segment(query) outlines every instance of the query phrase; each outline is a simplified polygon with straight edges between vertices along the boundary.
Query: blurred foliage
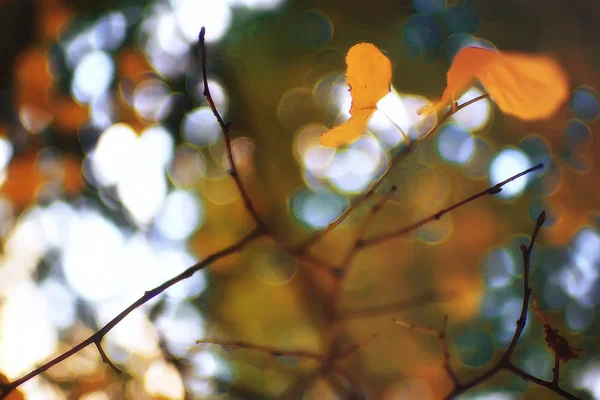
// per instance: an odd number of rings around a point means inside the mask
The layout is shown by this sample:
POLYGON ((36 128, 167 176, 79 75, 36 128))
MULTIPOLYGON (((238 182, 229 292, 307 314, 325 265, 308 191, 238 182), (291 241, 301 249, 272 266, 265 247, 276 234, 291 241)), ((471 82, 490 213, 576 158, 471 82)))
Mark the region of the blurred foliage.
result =
MULTIPOLYGON (((600 50, 596 34, 600 3, 594 0, 578 1, 388 0, 361 4, 345 0, 287 1, 271 6, 268 0, 0 0, 0 236, 3 246, 0 262, 0 372, 12 381, 85 338, 145 292, 203 258, 239 240, 253 226, 228 171, 223 139, 204 101, 195 39, 200 26, 207 25, 209 75, 215 100, 231 126, 240 177, 260 214, 285 243, 296 243, 334 218, 344 204, 380 174, 397 148, 381 126, 369 126, 372 132, 345 153, 311 153, 319 133, 343 119, 343 59, 348 48, 361 41, 373 42, 393 61, 393 86, 406 105, 440 96, 453 54, 468 42, 490 43, 502 50, 549 53, 565 67, 571 82, 571 99, 550 119, 526 123, 501 114, 491 102, 475 106, 424 141, 392 171, 378 194, 398 186, 366 235, 392 231, 462 199, 514 173, 523 164, 493 163, 501 158, 546 163, 546 170, 533 176, 511 197, 485 197, 405 237, 359 252, 344 281, 339 308, 349 310, 386 305, 430 293, 452 297, 346 321, 338 337, 342 348, 379 334, 343 364, 369 389, 370 398, 438 399, 448 392, 452 381, 444 374, 438 342, 391 324, 392 316, 412 324, 440 327, 444 315, 449 315, 448 335, 453 363, 461 376, 470 377, 497 357, 511 339, 519 313, 522 283, 519 245, 528 239, 534 218, 544 208, 549 216, 532 259, 532 287, 552 326, 584 353, 561 367, 561 386, 587 399, 600 399, 600 362, 598 355, 600 328, 600 190, 597 184, 600 142, 594 139, 600 113, 600 50)), ((311 361, 271 357, 248 350, 194 344, 198 338, 225 338, 284 348, 323 351, 331 332, 325 307, 332 285, 330 277, 294 259, 265 239, 217 262, 133 313, 105 338, 107 354, 126 371, 119 377, 102 363, 94 348, 86 349, 21 388, 24 397, 50 399, 275 398, 312 372, 311 361)), ((524 369, 541 378, 551 378, 552 356, 544 341, 544 325, 531 314, 516 353, 524 369)), ((509 375, 500 375, 472 391, 481 398, 529 399, 552 398, 549 392, 509 375)), ((334 264, 342 259, 369 207, 362 207, 316 247, 316 252, 334 264)), ((334 398, 329 384, 321 378, 304 398, 334 398)))

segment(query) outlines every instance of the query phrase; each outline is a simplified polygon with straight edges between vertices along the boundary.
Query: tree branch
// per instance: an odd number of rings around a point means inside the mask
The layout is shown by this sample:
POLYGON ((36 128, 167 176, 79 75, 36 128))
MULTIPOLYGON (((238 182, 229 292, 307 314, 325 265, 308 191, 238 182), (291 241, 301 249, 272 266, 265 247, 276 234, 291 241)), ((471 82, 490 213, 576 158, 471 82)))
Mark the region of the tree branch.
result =
POLYGON ((435 336, 440 343, 441 348, 444 360, 443 365, 445 371, 452 381, 455 387, 461 387, 462 385, 456 373, 451 365, 449 349, 446 337, 448 316, 446 315, 444 318, 442 329, 438 331, 432 328, 423 326, 409 324, 397 319, 393 319, 394 323, 402 326, 412 331, 416 331, 435 336))
POLYGON ((433 214, 396 231, 375 236, 360 242, 358 247, 363 248, 377 245, 402 236, 412 232, 422 227, 428 223, 438 220, 447 213, 487 195, 494 195, 501 192, 503 186, 521 177, 539 169, 543 168, 543 164, 539 163, 534 166, 515 175, 497 184, 469 197, 451 206, 441 210, 433 214))
POLYGON ((236 166, 231 143, 230 128, 230 124, 225 122, 217 109, 211 94, 208 83, 207 70, 207 54, 205 42, 205 27, 202 27, 199 34, 200 56, 202 75, 204 87, 203 93, 223 133, 227 155, 231 168, 229 172, 233 178, 243 200, 245 206, 258 228, 262 232, 268 232, 267 227, 257 212, 253 204, 240 179, 236 166))
POLYGON ((558 356, 555 360, 553 379, 548 381, 532 376, 512 363, 511 359, 526 324, 529 304, 532 292, 529 282, 532 252, 540 230, 545 221, 545 212, 541 212, 537 217, 535 226, 528 245, 521 245, 520 249, 522 254, 523 266, 523 298, 521 310, 512 339, 499 360, 492 368, 466 382, 462 382, 451 365, 450 357, 446 335, 447 316, 445 317, 443 328, 439 332, 432 328, 409 324, 395 319, 394 322, 411 330, 417 331, 436 336, 441 344, 444 361, 443 365, 444 369, 453 382, 453 390, 444 398, 453 399, 492 377, 501 371, 506 370, 526 380, 548 389, 568 399, 579 399, 558 386, 559 377, 558 356))
POLYGON ((107 333, 110 331, 128 315, 134 310, 160 294, 175 284, 188 278, 198 271, 205 268, 210 264, 224 257, 238 252, 251 242, 262 235, 262 234, 257 228, 235 244, 228 247, 209 256, 203 260, 193 265, 178 275, 151 290, 147 291, 136 301, 129 306, 105 325, 99 330, 77 345, 20 378, 10 383, 6 384, 0 386, 0 398, 2 399, 15 389, 24 383, 77 353, 92 344, 96 344, 102 358, 106 362, 99 345, 107 333))
POLYGON ((396 191, 398 187, 392 186, 386 195, 381 198, 376 204, 371 207, 370 211, 357 230, 354 243, 348 251, 343 260, 339 268, 340 270, 345 272, 350 266, 359 249, 368 229, 378 212, 382 209, 385 204, 396 191))
POLYGON ((546 214, 543 210, 537 217, 535 227, 530 239, 529 245, 521 245, 520 249, 522 254, 523 264, 523 298, 520 316, 516 324, 515 332, 508 346, 499 360, 491 369, 479 376, 461 385, 456 385, 452 392, 445 398, 452 399, 474 387, 505 369, 522 378, 544 387, 568 399, 579 399, 578 397, 567 392, 558 386, 558 369, 555 370, 555 375, 551 381, 547 381, 533 376, 524 371, 512 363, 510 359, 517 345, 526 324, 530 298, 532 293, 529 283, 531 255, 540 230, 545 221, 546 214))
POLYGON ((96 347, 101 357, 103 362, 105 363, 118 374, 121 374, 122 372, 110 359, 106 354, 101 344, 101 339, 99 339, 99 340, 95 342, 96 347))
MULTIPOLYGON (((302 251, 307 251, 315 245, 326 235, 336 228, 357 208, 365 201, 370 198, 379 187, 393 168, 397 165, 400 160, 414 148, 413 145, 405 148, 393 158, 390 164, 385 172, 377 181, 373 183, 369 190, 353 199, 350 204, 342 214, 322 230, 310 236, 296 248, 302 251)), ((439 119, 427 136, 428 137, 449 119, 453 114, 476 102, 489 97, 489 94, 485 93, 457 106, 452 108, 439 119)))
MULTIPOLYGON (((369 225, 379 210, 390 196, 391 192, 371 210, 358 230, 354 245, 344 258, 341 267, 336 267, 309 254, 310 248, 344 221, 350 213, 373 195, 388 174, 404 155, 409 153, 413 146, 409 146, 393 158, 388 168, 367 192, 355 198, 343 213, 323 230, 311 236, 299 246, 289 247, 273 236, 267 225, 259 215, 239 177, 231 144, 230 125, 223 120, 213 100, 208 83, 207 70, 207 54, 205 42, 205 31, 204 26, 199 33, 200 59, 204 89, 204 95, 223 133, 227 156, 230 167, 230 173, 241 195, 244 205, 256 226, 253 230, 236 243, 210 255, 205 259, 191 266, 181 273, 148 291, 92 335, 67 351, 13 382, 0 385, 0 398, 5 398, 16 388, 82 350, 91 344, 95 345, 103 361, 118 373, 122 371, 108 358, 102 346, 102 341, 107 334, 128 315, 134 310, 159 295, 172 286, 192 276, 198 271, 220 259, 238 252, 259 237, 268 237, 295 257, 303 260, 334 273, 346 270, 358 250, 371 244, 372 239, 365 241, 363 237, 369 225)), ((342 377, 350 386, 350 393, 353 397, 362 388, 349 372, 334 363, 342 360, 360 349, 364 344, 356 344, 345 351, 336 353, 333 344, 334 325, 338 320, 357 318, 398 310, 404 307, 411 307, 426 301, 436 300, 435 294, 394 304, 367 309, 347 311, 341 314, 333 312, 330 319, 330 333, 332 337, 329 343, 327 356, 303 350, 287 350, 240 341, 201 340, 197 343, 210 343, 226 347, 251 349, 264 352, 273 356, 287 356, 311 359, 322 364, 321 373, 326 373, 342 377)), ((558 368, 555 369, 556 378, 549 383, 530 376, 510 363, 509 358, 519 338, 525 323, 527 307, 521 317, 522 327, 515 332, 514 345, 510 346, 498 369, 488 371, 483 377, 494 375, 500 368, 506 368, 528 380, 545 382, 548 386, 538 383, 559 393, 563 390, 558 387, 558 368)), ((499 193, 502 185, 543 166, 538 165, 462 202, 436 213, 433 218, 422 222, 415 229, 434 219, 439 219, 443 214, 485 195, 499 193)), ((459 390, 468 385, 474 386, 485 377, 462 386, 451 370, 445 334, 446 324, 438 335, 438 339, 442 342, 446 369, 459 390)), ((435 131, 455 113, 473 103, 489 96, 485 94, 464 103, 450 110, 440 118, 430 133, 435 131)), ((532 237, 528 250, 523 253, 527 259, 525 268, 528 275, 530 253, 541 223, 532 237)), ((341 279, 337 279, 333 291, 333 304, 336 305, 341 289, 341 279)), ((528 294, 524 294, 524 305, 528 300, 531 289, 528 294)), ((528 288, 528 279, 524 287, 528 288)), ((338 278, 344 275, 339 273, 338 278)))
POLYGON ((214 339, 204 339, 195 341, 198 344, 213 344, 225 348, 244 349, 248 349, 266 353, 274 357, 279 357, 283 356, 299 358, 310 359, 321 363, 325 363, 325 357, 320 354, 305 350, 301 350, 283 349, 269 346, 261 345, 243 341, 233 341, 214 339))
POLYGON ((342 310, 337 312, 337 320, 352 320, 366 318, 371 318, 389 314, 395 312, 403 311, 411 308, 431 304, 435 302, 440 302, 451 299, 457 295, 451 292, 443 293, 428 292, 411 298, 398 301, 388 304, 356 309, 342 310))

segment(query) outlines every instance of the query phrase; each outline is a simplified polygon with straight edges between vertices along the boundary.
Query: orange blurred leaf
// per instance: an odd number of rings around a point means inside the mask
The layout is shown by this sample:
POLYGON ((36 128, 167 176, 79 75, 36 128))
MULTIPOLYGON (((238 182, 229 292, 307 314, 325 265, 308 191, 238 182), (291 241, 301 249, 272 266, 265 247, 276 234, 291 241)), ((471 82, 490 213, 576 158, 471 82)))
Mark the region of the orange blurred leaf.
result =
POLYGON ((475 80, 479 80, 499 107, 503 112, 525 120, 541 119, 550 117, 567 99, 569 88, 567 77, 560 65, 553 59, 544 55, 532 55, 521 53, 501 53, 489 49, 474 47, 465 47, 458 52, 447 74, 447 86, 438 102, 418 109, 418 114, 424 114, 436 112, 450 105, 454 106, 455 101, 474 84, 475 80))
POLYGON ((21 106, 28 105, 43 111, 49 111, 48 96, 53 84, 54 79, 49 69, 48 58, 47 52, 43 49, 32 48, 23 52, 16 61, 15 70, 16 103, 21 106))
POLYGON ((53 104, 53 109, 57 126, 61 128, 60 133, 64 133, 67 132, 76 134, 79 130, 89 119, 89 112, 87 107, 77 102, 71 98, 57 98, 53 104))
POLYGON ((42 170, 41 171, 37 154, 30 152, 12 160, 8 165, 6 178, 0 189, 1 194, 11 200, 12 203, 20 207, 26 207, 35 201, 40 190, 43 190, 47 183, 60 183, 61 189, 69 193, 75 193, 80 191, 83 185, 81 177, 81 168, 80 161, 66 154, 57 164, 42 170))
POLYGON ((75 13, 60 0, 43 0, 38 2, 39 11, 40 25, 39 32, 42 38, 54 39, 56 41, 75 13))
POLYGON ((137 48, 131 47, 127 47, 120 50, 116 57, 118 66, 119 74, 121 79, 125 78, 130 80, 134 83, 137 83, 144 79, 144 77, 151 73, 152 69, 144 53, 137 48))
POLYGON ((375 110, 377 102, 390 91, 392 72, 391 62, 375 45, 368 43, 359 43, 350 48, 346 56, 346 80, 350 88, 350 93, 352 97, 352 102, 350 112, 351 116, 349 120, 320 135, 320 144, 326 147, 335 147, 352 141, 359 137, 366 127, 367 121, 375 110))

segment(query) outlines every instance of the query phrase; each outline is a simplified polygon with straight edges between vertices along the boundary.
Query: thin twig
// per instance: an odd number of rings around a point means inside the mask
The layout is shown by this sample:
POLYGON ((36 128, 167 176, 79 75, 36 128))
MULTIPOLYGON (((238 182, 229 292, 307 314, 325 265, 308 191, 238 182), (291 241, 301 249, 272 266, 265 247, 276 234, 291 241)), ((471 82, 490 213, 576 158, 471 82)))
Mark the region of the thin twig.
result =
POLYGON ((231 167, 229 173, 233 178, 240 193, 246 208, 260 231, 267 232, 267 227, 257 212, 251 200, 242 183, 237 170, 231 143, 230 125, 224 121, 217 108, 211 95, 208 83, 207 68, 207 54, 205 42, 205 27, 202 27, 199 34, 199 39, 201 62, 201 66, 204 89, 203 93, 222 131, 228 160, 231 167))
POLYGON ((517 326, 514 334, 502 358, 508 361, 512 355, 514 351, 526 324, 530 298, 532 290, 529 284, 530 268, 531 256, 536 239, 541 227, 545 221, 546 214, 543 210, 539 215, 536 221, 536 225, 528 246, 524 245, 521 245, 520 250, 522 254, 523 264, 523 298, 521 311, 519 319, 517 321, 517 326))
POLYGON ((215 104, 211 94, 208 82, 207 63, 207 52, 205 42, 205 27, 202 27, 198 38, 200 50, 200 59, 204 89, 203 93, 215 118, 219 125, 223 134, 228 161, 230 165, 229 173, 233 178, 244 203, 245 207, 259 230, 271 239, 285 251, 291 255, 303 260, 318 268, 332 271, 335 267, 316 257, 292 247, 286 245, 275 237, 266 224, 259 215, 241 181, 236 165, 231 143, 230 124, 225 122, 215 104))
POLYGON ((521 245, 520 249, 522 254, 523 266, 523 298, 521 310, 514 334, 508 346, 499 360, 491 369, 467 382, 456 386, 446 398, 450 400, 467 391, 490 378, 502 370, 507 370, 524 379, 546 388, 568 399, 579 399, 578 397, 567 392, 558 386, 559 377, 557 368, 551 381, 544 380, 531 375, 515 365, 510 360, 525 327, 532 290, 529 284, 531 257, 536 240, 540 230, 545 221, 545 212, 541 212, 536 219, 536 224, 528 245, 521 245))
POLYGON ((371 341, 379 336, 378 334, 374 334, 362 341, 351 346, 347 349, 338 353, 333 356, 333 361, 338 362, 348 358, 362 348, 366 347, 371 341))
POLYGON ((392 186, 388 193, 371 208, 359 227, 356 233, 355 241, 344 257, 340 265, 334 269, 334 275, 337 279, 334 281, 330 296, 329 309, 332 321, 336 320, 338 302, 339 302, 342 289, 342 281, 349 267, 359 248, 359 245, 376 215, 381 210, 385 203, 397 189, 396 186, 392 186))
POLYGON ((263 234, 257 229, 256 229, 234 244, 209 256, 203 260, 193 265, 178 275, 166 281, 162 284, 146 292, 136 301, 129 306, 105 325, 99 330, 77 345, 20 378, 12 382, 0 386, 0 399, 4 398, 15 389, 24 383, 77 353, 92 344, 100 343, 107 333, 110 331, 128 315, 134 310, 165 291, 172 286, 179 282, 189 278, 197 272, 218 260, 227 256, 238 252, 251 242, 263 234))
POLYGON ((566 399, 573 400, 582 400, 581 398, 574 395, 568 392, 561 388, 556 384, 550 381, 543 380, 532 375, 515 366, 514 364, 508 362, 506 369, 525 380, 546 388, 562 396, 566 399))
POLYGON ((430 327, 413 324, 409 324, 399 319, 395 318, 392 321, 393 323, 401 326, 409 330, 410 331, 414 331, 424 333, 433 336, 438 337, 440 336, 440 332, 430 327))
POLYGON ((320 354, 306 350, 300 350, 284 349, 263 345, 256 344, 244 341, 233 341, 214 339, 204 339, 195 341, 198 344, 213 344, 224 348, 245 349, 253 350, 269 354, 274 357, 279 357, 283 356, 299 358, 310 359, 322 363, 325 361, 325 357, 320 354))
POLYGON ((447 326, 448 318, 447 314, 444 318, 444 321, 442 329, 440 332, 438 337, 441 344, 444 361, 443 365, 446 372, 454 383, 455 387, 459 387, 462 385, 460 380, 451 365, 450 357, 449 348, 446 335, 447 335, 447 326))
POLYGON ((553 374, 553 378, 552 380, 553 384, 557 385, 558 386, 560 370, 560 359, 557 354, 555 354, 554 359, 553 374))
POLYGON ((362 308, 337 311, 337 320, 352 320, 366 318, 372 318, 417 307, 431 304, 435 302, 440 302, 448 300, 455 297, 455 293, 450 292, 444 293, 428 292, 411 298, 405 299, 388 304, 362 308))
POLYGON ((270 231, 265 234, 265 238, 269 239, 273 244, 281 248, 281 249, 297 259, 305 262, 309 264, 318 269, 331 273, 337 269, 338 267, 334 264, 321 259, 318 257, 307 252, 300 251, 296 248, 290 247, 274 236, 270 231))
MULTIPOLYGON (((532 376, 512 363, 511 358, 526 324, 529 304, 532 293, 529 281, 531 266, 531 257, 536 240, 541 228, 545 221, 545 212, 541 212, 538 217, 528 245, 524 245, 520 247, 523 263, 523 298, 521 310, 512 339, 499 360, 492 368, 470 380, 463 383, 455 372, 451 365, 449 351, 446 336, 447 316, 445 317, 443 329, 439 332, 432 328, 409 324, 395 319, 394 322, 411 330, 418 331, 437 336, 441 343, 444 360, 444 369, 453 382, 453 389, 446 397, 446 399, 453 399, 492 377, 503 370, 507 370, 524 379, 546 388, 568 399, 579 399, 558 386, 559 377, 558 358, 555 359, 555 367, 552 381, 548 381, 532 376)), ((534 311, 537 309, 534 304, 534 311)), ((544 315, 544 320, 548 322, 544 315)))
MULTIPOLYGON (((378 180, 373 183, 369 190, 355 198, 351 202, 344 212, 333 221, 324 229, 310 236, 301 243, 297 248, 302 251, 306 251, 315 245, 326 235, 336 228, 358 207, 365 201, 370 198, 401 159, 413 149, 413 145, 402 149, 391 161, 387 169, 378 180)), ((476 102, 489 97, 489 94, 486 93, 459 105, 453 109, 452 108, 439 119, 427 136, 428 137, 449 119, 455 113, 476 102)))
POLYGON ((360 248, 374 246, 410 233, 422 227, 428 223, 438 220, 447 213, 487 195, 494 195, 500 192, 503 186, 521 177, 539 169, 543 168, 543 164, 540 163, 509 178, 476 194, 473 195, 453 205, 439 211, 398 230, 388 233, 381 234, 368 239, 363 240, 359 245, 360 248))
POLYGON ((432 328, 418 325, 409 324, 398 319, 393 319, 393 322, 406 328, 411 331, 415 331, 434 336, 439 340, 444 361, 442 366, 452 381, 455 387, 461 387, 461 382, 451 365, 450 358, 449 348, 446 335, 447 329, 447 324, 448 316, 446 314, 441 331, 432 328))
MULTIPOLYGON (((228 160, 231 167, 229 171, 233 178, 248 212, 256 225, 255 229, 238 242, 211 255, 153 289, 148 291, 96 332, 74 347, 20 378, 10 383, 0 385, 0 398, 4 398, 16 388, 92 344, 96 346, 102 360, 120 374, 120 370, 109 360, 101 345, 105 336, 131 312, 177 283, 188 278, 217 260, 240 251, 247 245, 259 237, 271 237, 268 227, 260 217, 239 177, 232 148, 229 124, 224 121, 217 108, 211 95, 207 75, 207 59, 205 41, 205 29, 201 28, 199 36, 202 75, 204 86, 204 95, 223 133, 228 160)), ((342 223, 352 211, 373 195, 388 174, 404 155, 411 151, 412 145, 393 158, 388 168, 366 193, 354 199, 344 213, 322 231, 312 236, 299 246, 292 248, 283 246, 292 255, 323 267, 333 270, 330 265, 308 254, 308 250, 324 236, 342 223)), ((308 358, 320 362, 325 370, 321 371, 340 375, 350 384, 352 392, 361 387, 348 372, 333 364, 337 356, 331 354, 334 346, 329 346, 329 354, 326 356, 302 350, 285 350, 243 342, 219 342, 213 340, 208 342, 226 347, 246 348, 265 352, 273 356, 286 356, 308 358)), ((433 132, 455 113, 471 104, 489 96, 485 94, 459 105, 441 117, 431 131, 433 132)), ((504 367, 529 380, 535 381, 540 379, 528 375, 510 363, 507 358, 504 367)), ((352 347, 346 352, 338 354, 337 357, 343 358, 360 348, 360 344, 352 347)), ((366 310, 355 310, 341 318, 355 318, 366 310)), ((353 253, 365 245, 361 238, 354 245, 353 253)), ((552 388, 558 393, 562 391, 556 383, 552 388)), ((372 219, 375 213, 373 211, 367 219, 372 219)), ((353 256, 348 256, 346 262, 350 262, 353 256)), ((536 239, 534 234, 530 247, 536 239)), ((334 314, 331 322, 337 321, 334 314)), ((273 238, 274 242, 280 244, 281 242, 273 238)), ((366 230, 369 221, 364 224, 366 230)), ((487 375, 495 373, 490 370, 487 375)), ((446 213, 451 210, 441 210, 446 213)), ((459 204, 450 209, 463 205, 459 204)))
POLYGON ((121 374, 122 372, 110 359, 105 352, 101 344, 101 340, 99 340, 95 342, 96 347, 101 357, 103 362, 105 363, 118 374, 121 374))
POLYGON ((385 204, 396 191, 398 186, 392 186, 386 195, 381 198, 370 210, 370 211, 359 227, 356 233, 355 240, 352 246, 346 254, 339 268, 344 271, 348 269, 357 253, 369 227, 377 214, 381 210, 385 204))

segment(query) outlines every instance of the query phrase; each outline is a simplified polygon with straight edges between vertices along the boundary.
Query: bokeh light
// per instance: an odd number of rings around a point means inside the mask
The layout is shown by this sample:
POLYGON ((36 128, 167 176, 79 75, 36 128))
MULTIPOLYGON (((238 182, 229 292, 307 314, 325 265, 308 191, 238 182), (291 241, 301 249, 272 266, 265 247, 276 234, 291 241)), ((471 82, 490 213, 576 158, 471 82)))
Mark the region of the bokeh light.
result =
POLYGON ((473 137, 469 131, 456 124, 445 124, 439 131, 437 138, 437 143, 438 151, 443 159, 451 163, 458 164, 467 164, 473 155, 475 147, 473 137))
POLYGON ((429 13, 434 14, 443 12, 446 8, 446 0, 412 0, 413 7, 414 7, 416 12, 421 13, 425 13, 425 14, 429 13))
POLYGON ((176 399, 183 399, 185 396, 184 386, 179 372, 173 365, 164 361, 155 360, 147 370, 144 379, 144 384, 148 394, 161 398, 176 399))
POLYGON ((147 80, 136 87, 133 98, 133 104, 135 109, 142 118, 151 121, 160 121, 167 115, 170 110, 171 104, 171 97, 169 89, 166 84, 159 80, 147 80))
POLYGON ((579 374, 576 375, 575 380, 574 378, 576 387, 583 389, 587 389, 595 400, 600 398, 600 362, 594 361, 588 363, 584 366, 582 368, 579 374))
POLYGON ((588 86, 579 86, 574 92, 570 102, 570 108, 575 117, 591 123, 597 121, 600 116, 600 96, 596 90, 588 86))
MULTIPOLYGON (((456 112, 452 117, 453 121, 472 131, 477 131, 483 129, 490 121, 492 116, 491 109, 491 104, 488 98, 478 100, 478 101, 456 112)), ((483 90, 473 87, 466 92, 457 100, 458 104, 463 104, 484 94, 483 90)))
POLYGON ((510 254, 505 249, 492 249, 486 256, 483 262, 483 273, 487 286, 494 288, 504 287, 510 283, 515 273, 515 267, 514 262, 510 254))
POLYGON ((85 55, 77 65, 74 71, 72 87, 73 96, 79 101, 83 103, 87 103, 94 98, 106 91, 114 78, 115 68, 112 58, 104 52, 100 51, 94 51, 85 55))
POLYGON ((230 9, 226 1, 216 2, 209 0, 169 0, 176 19, 176 25, 185 40, 190 43, 194 43, 198 37, 198 33, 203 26, 206 28, 206 41, 210 42, 220 40, 230 27, 232 17, 230 9))
POLYGON ((222 135, 220 128, 210 108, 202 106, 193 110, 186 115, 182 123, 182 136, 191 143, 200 146, 204 146, 216 142, 222 135))
POLYGON ((427 60, 432 59, 439 51, 441 47, 443 38, 443 29, 438 19, 430 15, 420 14, 416 14, 407 21, 404 30, 404 38, 406 43, 414 56, 421 57, 427 60))
POLYGON ((597 263, 600 258, 600 235, 595 231, 590 228, 584 228, 573 238, 572 247, 569 259, 560 272, 560 278, 559 283, 565 292, 581 304, 590 307, 600 300, 597 296, 590 296, 590 291, 597 289, 597 285, 600 275, 596 267, 597 263))
POLYGON ((198 228, 204 216, 204 212, 202 204, 196 197, 186 191, 172 191, 166 198, 162 208, 156 219, 156 226, 164 236, 172 240, 185 240, 198 228))
POLYGON ((444 17, 449 34, 462 33, 473 34, 478 30, 480 22, 478 14, 473 7, 467 4, 456 4, 449 7, 444 15, 444 17))
MULTIPOLYGON (((517 149, 507 148, 498 153, 491 163, 489 171, 489 179, 492 186, 532 166, 531 162, 525 153, 517 149)), ((497 196, 505 199, 509 199, 517 197, 523 192, 530 177, 526 176, 511 182, 502 187, 502 191, 497 196)))
MULTIPOLYGON (((417 325, 439 327, 440 316, 448 313, 448 340, 458 374, 483 368, 511 341, 522 304, 522 269, 519 245, 528 240, 529 224, 543 209, 548 216, 532 259, 531 282, 537 299, 561 333, 585 350, 561 375, 561 388, 577 387, 600 400, 599 371, 594 341, 600 298, 600 221, 594 201, 595 133, 600 113, 598 89, 585 84, 574 88, 566 111, 551 121, 523 124, 497 117, 491 99, 482 99, 457 112, 435 130, 438 115, 419 116, 415 111, 432 100, 420 95, 440 89, 454 54, 465 46, 495 47, 478 33, 502 38, 502 48, 555 52, 553 41, 532 25, 522 32, 489 22, 491 5, 441 0, 415 0, 385 16, 377 6, 363 12, 335 13, 327 1, 309 10, 300 2, 280 0, 156 0, 103 4, 54 0, 41 2, 37 13, 17 5, 3 9, 6 77, 15 76, 0 94, 0 375, 14 380, 86 338, 147 292, 206 259, 210 264, 137 308, 103 338, 103 349, 126 374, 115 377, 92 345, 21 387, 27 399, 198 398, 222 396, 230 387, 254 398, 285 391, 293 368, 305 369, 303 360, 195 344, 198 339, 223 337, 260 344, 279 337, 287 348, 321 347, 322 296, 330 285, 327 276, 303 273, 304 265, 270 240, 276 237, 287 244, 328 226, 392 166, 389 175, 368 201, 311 252, 329 262, 344 253, 364 217, 392 183, 398 187, 364 236, 393 230, 450 205, 489 183, 494 184, 539 162, 544 168, 506 185, 497 196, 481 200, 416 230, 410 237, 359 255, 347 269, 359 282, 339 293, 340 308, 387 303, 399 295, 459 288, 473 305, 455 304, 448 312, 435 305, 405 316, 417 325), (343 71, 345 52, 356 40, 377 42, 393 62, 395 86, 380 100, 360 139, 337 150, 319 145, 319 134, 349 117, 351 99, 343 71), (214 262, 212 256, 253 229, 230 169, 222 132, 204 96, 197 33, 206 26, 209 83, 215 106, 232 125, 231 146, 241 184, 274 234, 270 239, 214 262), (492 198, 516 199, 528 188, 527 195, 509 205, 492 198)), ((435 398, 445 387, 433 384, 443 372, 436 355, 411 333, 370 342, 357 350, 366 385, 386 397, 435 398), (405 360, 394 356, 400 348, 417 363, 404 372, 405 360)), ((538 318, 531 310, 515 363, 536 376, 551 380, 552 353, 543 342, 538 318)), ((492 382, 463 398, 505 400, 524 397, 527 386, 514 376, 506 388, 492 382)), ((564 64, 574 82, 592 82, 583 56, 564 64)), ((323 379, 307 392, 316 399, 336 396, 323 379)), ((348 347, 370 334, 355 325, 348 332, 348 347)), ((461 104, 485 93, 477 83, 456 101, 461 104)), ((568 43, 568 15, 554 33, 568 43)), ((509 21, 522 14, 517 3, 507 6, 509 21)), ((352 375, 357 364, 347 364, 352 375)))
POLYGON ((343 192, 348 193, 354 193, 359 192, 366 188, 375 177, 381 174, 387 165, 388 159, 377 141, 373 137, 365 136, 354 142, 346 151, 336 153, 332 162, 327 171, 326 177, 332 183, 334 187, 343 192))
POLYGON ((324 228, 341 214, 347 205, 347 199, 333 193, 323 191, 319 192, 313 192, 306 190, 300 190, 290 199, 290 207, 292 212, 298 219, 302 223, 312 229, 319 229, 324 228))
POLYGON ((91 154, 93 177, 102 185, 107 186, 116 184, 122 172, 130 162, 129 157, 130 153, 136 142, 137 138, 136 132, 129 126, 124 124, 115 124, 105 130, 102 134, 95 149, 91 154))
POLYGON ((454 342, 458 350, 460 361, 467 366, 474 367, 482 366, 490 360, 494 353, 494 341, 490 334, 483 331, 475 330, 468 330, 456 336, 454 342))

